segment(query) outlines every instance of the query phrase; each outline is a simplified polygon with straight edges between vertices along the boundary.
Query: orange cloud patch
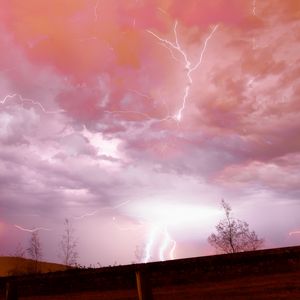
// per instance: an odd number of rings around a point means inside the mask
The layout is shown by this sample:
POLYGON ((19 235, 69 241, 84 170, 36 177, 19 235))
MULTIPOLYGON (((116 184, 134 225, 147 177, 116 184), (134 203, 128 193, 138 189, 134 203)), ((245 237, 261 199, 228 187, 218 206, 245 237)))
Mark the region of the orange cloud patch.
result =
POLYGON ((135 68, 138 68, 140 65, 139 57, 140 47, 140 40, 141 40, 139 35, 136 31, 132 30, 128 30, 121 32, 115 29, 115 32, 104 32, 104 37, 111 46, 113 50, 117 57, 117 61, 119 65, 128 66, 135 68))
POLYGON ((171 12, 175 17, 180 19, 188 26, 205 26, 210 25, 213 23, 221 23, 221 22, 232 25, 236 25, 241 23, 245 17, 249 15, 249 5, 243 1, 235 0, 219 0, 215 1, 197 0, 190 0, 188 1, 173 1, 171 8, 171 12))
POLYGON ((53 65, 58 69, 76 76, 84 77, 106 69, 116 63, 122 66, 134 68, 138 68, 140 64, 139 60, 140 42, 140 37, 136 31, 123 27, 116 11, 117 7, 112 4, 106 3, 105 7, 99 8, 99 20, 95 19, 98 13, 94 9, 95 3, 88 3, 80 0, 64 1, 39 1, 33 0, 24 2, 24 1, 13 0, 7 7, 7 11, 6 22, 16 41, 28 54, 31 59, 36 62, 41 62, 53 65))

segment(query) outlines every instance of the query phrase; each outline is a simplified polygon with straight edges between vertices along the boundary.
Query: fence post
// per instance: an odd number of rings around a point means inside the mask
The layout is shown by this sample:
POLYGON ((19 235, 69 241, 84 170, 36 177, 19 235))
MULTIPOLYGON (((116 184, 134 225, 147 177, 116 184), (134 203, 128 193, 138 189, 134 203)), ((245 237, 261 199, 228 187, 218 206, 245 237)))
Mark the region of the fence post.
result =
POLYGON ((6 285, 6 295, 5 300, 18 300, 17 288, 16 284, 11 282, 7 282, 6 285))
POLYGON ((136 280, 138 293, 139 300, 153 300, 152 292, 149 278, 148 277, 146 272, 138 270, 138 271, 135 272, 136 276, 136 280))

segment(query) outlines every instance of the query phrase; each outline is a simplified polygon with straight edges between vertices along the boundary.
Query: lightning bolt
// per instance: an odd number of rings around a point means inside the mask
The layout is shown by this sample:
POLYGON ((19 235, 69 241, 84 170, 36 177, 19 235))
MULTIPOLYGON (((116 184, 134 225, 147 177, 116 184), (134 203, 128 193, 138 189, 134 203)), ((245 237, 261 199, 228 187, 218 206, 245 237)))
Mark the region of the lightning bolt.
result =
POLYGON ((169 258, 173 260, 175 258, 174 253, 176 246, 176 241, 171 239, 170 235, 166 227, 162 230, 162 228, 156 224, 154 226, 153 224, 145 248, 144 261, 142 262, 146 263, 150 261, 153 245, 159 233, 162 233, 164 238, 159 248, 159 257, 160 261, 162 261, 166 260, 165 256, 164 255, 166 251, 171 244, 172 244, 172 246, 169 252, 169 258))
POLYGON ((128 110, 121 110, 107 111, 106 109, 105 113, 114 114, 129 114, 138 115, 142 117, 147 119, 150 122, 163 122, 171 119, 173 119, 169 116, 159 119, 155 119, 148 114, 136 111, 128 110))
POLYGON ((253 16, 256 16, 256 0, 253 0, 252 5, 252 12, 253 16))
POLYGON ((130 203, 130 200, 126 200, 126 201, 120 203, 114 206, 107 207, 105 208, 114 209, 119 208, 126 205, 126 204, 130 203))
POLYGON ((173 245, 170 251, 169 256, 171 260, 174 260, 175 258, 175 251, 177 244, 175 240, 172 240, 173 244, 173 245))
MULTIPOLYGON (((256 0, 253 0, 252 3, 252 13, 253 17, 254 17, 258 16, 256 14, 256 0)), ((255 50, 256 48, 256 40, 254 36, 252 39, 252 49, 255 50)))
POLYGON ((38 101, 37 101, 30 99, 23 98, 22 95, 16 93, 14 94, 9 94, 5 96, 3 100, 0 100, 0 104, 5 105, 8 101, 17 97, 22 104, 27 102, 31 103, 31 104, 39 107, 44 113, 49 114, 56 114, 65 112, 64 110, 50 111, 45 109, 45 107, 38 101))
POLYGON ((153 225, 147 242, 145 249, 144 261, 142 262, 147 263, 151 258, 151 251, 156 237, 158 232, 158 227, 155 225, 153 225))
POLYGON ((176 243, 175 241, 171 239, 169 232, 168 233, 166 226, 164 229, 164 239, 160 247, 159 252, 159 257, 161 261, 163 261, 165 260, 164 253, 167 249, 170 244, 173 243, 173 245, 169 253, 169 258, 173 260, 174 258, 174 253, 176 245, 176 243))
MULTIPOLYGON (((110 114, 129 114, 136 115, 140 116, 150 122, 163 122, 171 119, 173 118, 169 115, 165 116, 167 117, 159 118, 154 118, 149 115, 149 114, 137 111, 131 110, 106 110, 103 112, 110 114)), ((153 96, 152 98, 151 96, 134 89, 128 89, 128 92, 135 94, 140 97, 141 97, 150 101, 153 100, 153 96)))
MULTIPOLYGON (((219 25, 215 25, 208 36, 204 41, 203 45, 198 61, 194 64, 189 60, 188 56, 181 46, 179 40, 177 31, 178 21, 176 21, 173 30, 175 38, 175 42, 170 41, 162 38, 150 30, 146 31, 153 36, 161 42, 163 46, 167 48, 170 52, 172 59, 173 59, 179 62, 181 61, 174 55, 175 50, 183 59, 184 66, 186 73, 187 83, 185 87, 181 105, 177 112, 173 115, 168 115, 162 118, 154 118, 149 115, 145 113, 136 111, 120 110, 115 110, 111 111, 107 110, 103 112, 113 114, 135 114, 147 119, 147 121, 152 122, 162 122, 170 120, 181 121, 183 112, 186 106, 187 101, 190 93, 190 90, 193 84, 192 73, 199 68, 202 63, 207 47, 209 41, 213 36, 217 29, 219 25)), ((153 98, 145 94, 139 92, 135 90, 128 90, 134 93, 149 100, 153 99, 153 98)))
POLYGON ((149 100, 150 100, 154 99, 152 97, 137 90, 133 89, 128 89, 128 91, 136 94, 139 96, 140 96, 149 100))
POLYGON ((164 239, 159 250, 159 257, 161 261, 162 261, 166 260, 164 258, 164 253, 166 249, 170 242, 170 237, 165 227, 164 234, 164 239))
POLYGON ((96 210, 94 211, 89 213, 81 214, 83 215, 73 217, 73 219, 74 219, 78 220, 83 219, 87 217, 93 216, 98 213, 98 210, 96 210))
POLYGON ((193 84, 192 73, 199 68, 203 60, 204 55, 209 41, 213 36, 217 29, 219 25, 215 25, 208 36, 205 40, 197 62, 193 64, 188 57, 187 53, 184 51, 179 42, 178 33, 177 34, 178 21, 176 20, 173 30, 175 39, 175 42, 172 42, 159 36, 151 30, 146 31, 157 39, 164 45, 168 48, 171 53, 172 58, 177 61, 176 56, 175 58, 174 51, 175 51, 182 57, 184 65, 186 72, 187 83, 185 87, 181 106, 177 112, 171 117, 178 122, 180 122, 182 118, 182 114, 185 109, 186 105, 190 92, 190 90, 193 84))
POLYGON ((97 0, 94 7, 94 19, 96 23, 98 20, 98 9, 100 1, 101 0, 97 0))
POLYGON ((169 16, 168 12, 160 7, 158 7, 157 10, 161 12, 161 13, 166 15, 169 16))
POLYGON ((47 231, 51 231, 53 230, 48 228, 42 227, 38 227, 31 229, 25 228, 21 226, 15 224, 14 227, 22 231, 29 232, 33 233, 34 232, 41 230, 47 231))
MULTIPOLYGON (((87 212, 81 215, 71 217, 74 218, 72 219, 79 220, 96 215, 99 211, 100 210, 95 210, 91 212, 87 212)), ((113 210, 121 207, 129 203, 130 201, 131 200, 126 200, 128 201, 125 201, 113 206, 110 206, 102 207, 101 210, 105 210, 109 209, 113 210)))
MULTIPOLYGON (((168 121, 173 119, 173 117, 169 114, 169 110, 166 104, 164 99, 159 99, 159 101, 163 103, 166 108, 168 112, 166 116, 161 118, 154 118, 148 114, 146 113, 133 110, 105 110, 104 112, 108 114, 124 114, 141 116, 142 118, 146 119, 146 124, 145 128, 147 125, 150 126, 154 123, 158 123, 168 121)), ((138 96, 150 101, 155 99, 151 96, 134 89, 128 89, 128 92, 135 94, 138 96)))

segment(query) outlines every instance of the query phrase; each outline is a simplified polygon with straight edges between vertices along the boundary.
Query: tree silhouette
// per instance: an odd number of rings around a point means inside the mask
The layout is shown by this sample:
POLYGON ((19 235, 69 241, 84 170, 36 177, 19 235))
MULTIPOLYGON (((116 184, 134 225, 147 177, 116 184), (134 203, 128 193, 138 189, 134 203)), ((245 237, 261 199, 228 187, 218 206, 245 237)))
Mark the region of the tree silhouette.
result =
POLYGON ((248 223, 232 217, 231 211, 232 210, 229 204, 228 204, 223 199, 221 203, 225 213, 225 218, 218 223, 216 227, 217 233, 212 233, 208 238, 208 242, 218 251, 222 253, 233 253, 245 251, 249 251, 256 250, 262 247, 264 241, 258 237, 255 231, 250 231, 248 223))
POLYGON ((26 250, 25 250, 20 242, 19 242, 16 247, 14 253, 13 252, 12 256, 22 258, 24 258, 26 254, 26 250))
POLYGON ((33 270, 35 273, 38 272, 38 261, 41 260, 42 256, 42 249, 38 233, 38 231, 33 231, 29 242, 29 246, 27 249, 29 256, 33 261, 34 259, 34 265, 33 270))
POLYGON ((74 229, 68 219, 65 219, 64 224, 65 227, 64 230, 60 244, 60 257, 62 258, 62 262, 66 265, 69 266, 73 266, 77 264, 78 254, 77 249, 76 251, 77 245, 77 241, 74 236, 74 229))

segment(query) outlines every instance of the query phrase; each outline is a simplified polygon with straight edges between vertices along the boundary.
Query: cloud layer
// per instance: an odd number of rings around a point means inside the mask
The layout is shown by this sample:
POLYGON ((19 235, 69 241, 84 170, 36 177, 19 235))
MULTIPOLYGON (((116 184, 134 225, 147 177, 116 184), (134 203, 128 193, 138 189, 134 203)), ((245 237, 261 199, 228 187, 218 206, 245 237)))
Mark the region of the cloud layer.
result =
MULTIPOLYGON (((299 228, 300 164, 300 104, 299 100, 300 74, 299 18, 300 6, 297 0, 278 1, 198 0, 159 0, 93 1, 73 0, 57 1, 17 0, 8 2, 1 0, 0 5, 0 163, 0 236, 2 252, 12 251, 18 240, 25 240, 28 236, 17 230, 14 224, 30 227, 40 226, 53 228, 52 232, 41 232, 43 239, 52 243, 46 255, 53 260, 56 256, 55 247, 60 235, 64 218, 84 217, 74 219, 74 224, 81 237, 82 262, 129 262, 134 259, 134 247, 145 242, 155 226, 161 228, 158 240, 164 238, 164 230, 168 230, 177 244, 177 257, 209 253, 204 241, 220 217, 218 204, 222 197, 231 202, 237 216, 243 217, 265 238, 269 247, 299 243, 299 236, 288 237, 288 232, 299 228), (175 223, 169 220, 178 219, 178 208, 187 214, 197 211, 199 221, 175 223), (89 243, 95 243, 95 249, 104 249, 99 258, 99 252, 89 253, 89 243), (96 242, 87 237, 98 231, 102 233, 96 242), (104 237, 108 231, 113 238, 109 241, 104 237), (122 254, 117 250, 121 246, 127 248, 122 254), (210 218, 205 217, 211 208, 210 218), (120 228, 127 229, 125 236, 120 228)), ((152 259, 159 259, 156 249, 152 259)))

